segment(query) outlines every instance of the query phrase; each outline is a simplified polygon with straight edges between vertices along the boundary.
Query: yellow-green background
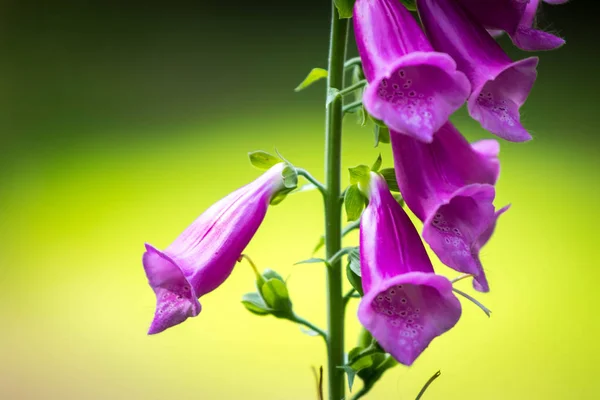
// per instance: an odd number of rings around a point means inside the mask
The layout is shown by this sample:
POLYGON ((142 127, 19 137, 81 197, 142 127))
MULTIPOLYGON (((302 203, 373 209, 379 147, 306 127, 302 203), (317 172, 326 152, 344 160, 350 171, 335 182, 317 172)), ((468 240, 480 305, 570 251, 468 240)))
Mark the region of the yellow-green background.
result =
MULTIPOLYGON (((239 265, 224 286, 202 299, 202 315, 154 337, 145 334, 153 314, 154 297, 142 270, 141 258, 146 240, 162 249, 211 203, 257 176, 244 155, 250 150, 278 148, 286 157, 322 178, 323 84, 297 95, 290 91, 310 68, 325 65, 329 11, 326 2, 222 2, 212 1, 130 4, 115 2, 9 2, 0 5, 0 399, 316 399, 311 367, 325 363, 321 340, 303 335, 295 325, 269 317, 259 318, 248 313, 239 302, 241 294, 253 290, 253 275, 247 265, 239 265)), ((545 23, 566 35, 569 45, 558 52, 542 54, 538 82, 522 114, 536 140, 525 144, 502 143, 502 174, 498 189, 498 205, 513 204, 482 254, 493 291, 477 297, 494 311, 490 319, 470 303, 464 303, 463 317, 455 329, 435 341, 411 368, 393 368, 367 399, 412 399, 429 376, 439 368, 443 373, 426 394, 427 399, 599 399, 598 278, 598 141, 596 129, 598 88, 596 43, 585 35, 594 12, 580 1, 560 8, 545 7, 545 23)), ((297 313, 324 326, 324 272, 320 264, 291 266, 307 257, 322 231, 321 203, 317 192, 296 194, 272 209, 247 251, 262 268, 273 267, 287 278, 297 313)), ((372 162, 381 149, 373 149, 371 130, 358 128, 352 117, 347 118, 343 153, 345 166, 372 162)), ((471 139, 488 136, 461 111, 453 119, 471 139)), ((355 302, 348 310, 347 345, 352 347, 358 328, 355 302)), ((392 165, 388 147, 382 148, 385 166, 392 165)), ((454 276, 438 263, 439 271, 454 276)), ((460 287, 472 291, 466 281, 460 287)))

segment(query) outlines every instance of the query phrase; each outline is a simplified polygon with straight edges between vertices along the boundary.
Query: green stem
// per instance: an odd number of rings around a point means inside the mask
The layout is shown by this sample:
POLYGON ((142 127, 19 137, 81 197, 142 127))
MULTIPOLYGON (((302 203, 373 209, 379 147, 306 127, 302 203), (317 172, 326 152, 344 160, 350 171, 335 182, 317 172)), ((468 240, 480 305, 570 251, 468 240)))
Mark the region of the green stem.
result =
POLYGON ((362 80, 342 90, 337 94, 340 96, 344 96, 352 93, 356 90, 360 89, 366 86, 367 82, 366 80, 362 80))
POLYGON ((348 104, 343 107, 343 113, 349 113, 356 112, 362 105, 363 104, 362 99, 361 99, 348 104))
POLYGON ((315 325, 308 321, 296 315, 294 315, 291 320, 312 330, 319 334, 326 342, 327 340, 327 334, 323 330, 319 328, 315 325))
MULTIPOLYGON (((341 194, 341 164, 342 112, 342 99, 339 97, 327 105, 326 113, 325 150, 325 170, 327 194, 324 199, 325 219, 325 236, 326 258, 330 259, 341 249, 342 237, 340 192, 341 194)), ((344 365, 344 313, 342 288, 343 278, 341 262, 340 259, 327 268, 327 317, 328 335, 327 339, 329 400, 340 400, 345 397, 345 386, 344 371, 338 367, 344 365)), ((328 63, 327 94, 332 89, 342 90, 344 86, 344 65, 348 32, 348 19, 340 19, 335 5, 332 0, 332 16, 328 63)))
POLYGON ((324 195, 326 194, 326 190, 324 186, 306 170, 301 168, 296 168, 298 175, 302 176, 308 180, 311 183, 324 195))

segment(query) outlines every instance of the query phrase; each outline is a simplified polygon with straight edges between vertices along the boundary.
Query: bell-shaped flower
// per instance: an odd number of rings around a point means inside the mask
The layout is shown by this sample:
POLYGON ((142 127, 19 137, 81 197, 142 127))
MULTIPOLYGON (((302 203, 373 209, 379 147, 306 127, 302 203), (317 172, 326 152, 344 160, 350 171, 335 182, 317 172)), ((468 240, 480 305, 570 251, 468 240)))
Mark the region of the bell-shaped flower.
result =
POLYGON ((464 74, 458 71, 454 60, 446 54, 435 52, 418 24, 409 11, 397 0, 356 0, 354 7, 353 18, 356 41, 365 76, 369 84, 363 95, 363 103, 368 112, 374 117, 385 122, 390 128, 426 142, 431 142, 433 134, 447 121, 449 116, 463 104, 470 92, 470 84, 464 74))
MULTIPOLYGON (((473 18, 476 21, 488 29, 496 31, 498 30, 507 32, 515 45, 524 50, 531 51, 551 50, 562 46, 565 42, 563 39, 547 32, 533 28, 540 0, 530 0, 526 1, 520 0, 457 0, 463 7, 473 18)), ((565 0, 559 0, 558 2, 548 1, 550 3, 559 4, 565 0)))
POLYGON ((383 348, 402 364, 411 365, 420 354, 426 349, 433 339, 451 329, 459 320, 461 313, 461 304, 452 292, 452 284, 447 278, 435 274, 431 263, 419 235, 409 218, 390 192, 384 178, 372 172, 368 190, 369 203, 362 215, 360 226, 360 254, 363 295, 358 310, 358 317, 361 323, 372 335, 383 348))
POLYGON ((470 115, 489 131, 507 140, 517 142, 529 140, 531 136, 521 124, 519 110, 526 100, 537 76, 536 68, 539 60, 535 57, 514 62, 510 59, 487 31, 464 10, 456 0, 418 0, 417 4, 422 23, 435 49, 447 53, 454 58, 460 70, 466 74, 472 84, 472 92, 467 104, 470 115))
POLYGON ((199 217, 162 252, 146 243, 146 251, 143 256, 143 264, 149 283, 156 295, 156 310, 148 334, 156 334, 199 314, 202 308, 198 300, 201 296, 212 291, 222 284, 231 273, 236 262, 264 219, 269 204, 274 195, 285 188, 282 175, 285 164, 281 163, 272 167, 253 182, 235 191, 211 206, 199 217))
POLYGON ((452 124, 448 123, 434 135, 434 141, 430 144, 425 144, 392 131, 391 140, 397 181, 403 198, 408 206, 420 220, 424 222, 423 237, 443 263, 457 271, 474 275, 474 289, 485 292, 490 290, 478 253, 492 235, 497 219, 508 207, 496 211, 493 204, 495 193, 494 185, 499 177, 499 164, 498 160, 499 144, 494 140, 484 140, 470 145, 452 124))

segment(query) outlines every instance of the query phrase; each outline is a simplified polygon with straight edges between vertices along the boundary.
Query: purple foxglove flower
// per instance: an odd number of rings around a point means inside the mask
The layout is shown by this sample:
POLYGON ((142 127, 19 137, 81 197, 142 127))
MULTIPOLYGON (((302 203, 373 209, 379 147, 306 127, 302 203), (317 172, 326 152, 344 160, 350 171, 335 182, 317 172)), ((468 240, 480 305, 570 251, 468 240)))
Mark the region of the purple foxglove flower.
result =
POLYGON ((457 62, 459 69, 465 73, 471 82, 472 92, 467 104, 470 115, 489 131, 507 140, 517 142, 528 140, 532 138, 521 124, 519 110, 528 96, 537 76, 536 70, 538 59, 533 57, 513 62, 484 28, 479 24, 454 0, 418 0, 417 4, 420 16, 427 33, 436 50, 447 52, 457 62))
POLYGON ((364 294, 358 309, 358 317, 361 323, 373 336, 383 348, 401 363, 408 366, 425 350, 433 339, 451 329, 459 320, 461 313, 461 304, 452 292, 452 285, 447 278, 436 275, 416 229, 402 208, 390 193, 385 180, 379 175, 372 172, 369 187, 369 203, 361 218, 360 231, 360 252, 362 283, 364 294))
POLYGON ((397 0, 356 0, 354 7, 353 19, 357 46, 362 61, 364 73, 369 84, 363 95, 363 101, 366 109, 372 116, 385 122, 390 128, 426 142, 431 142, 433 134, 445 123, 450 115, 464 103, 470 93, 470 85, 465 75, 456 69, 456 64, 449 55, 435 52, 417 22, 406 8, 397 0))
POLYGON ((478 253, 492 235, 497 219, 508 207, 496 211, 493 204, 495 193, 494 185, 499 177, 499 164, 498 160, 499 144, 494 140, 485 140, 470 145, 452 124, 448 123, 434 135, 434 141, 430 144, 422 143, 392 131, 391 138, 397 181, 405 202, 418 218, 424 222, 423 237, 443 263, 458 271, 474 275, 473 283, 476 290, 487 292, 489 288, 478 253))
MULTIPOLYGON (((521 49, 530 51, 551 50, 562 46, 565 41, 561 38, 540 30, 532 29, 540 0, 459 0, 459 2, 468 13, 479 23, 489 29, 495 30, 499 30, 507 32, 515 44, 521 49)), ((558 4, 559 3, 550 1, 550 3, 558 4)))
POLYGON ((253 182, 235 191, 211 206, 162 252, 146 243, 146 251, 143 256, 143 264, 149 283, 156 295, 156 312, 148 334, 156 334, 199 314, 202 307, 197 299, 219 287, 231 273, 236 262, 264 219, 271 197, 284 188, 282 174, 285 164, 281 163, 274 166, 253 182))

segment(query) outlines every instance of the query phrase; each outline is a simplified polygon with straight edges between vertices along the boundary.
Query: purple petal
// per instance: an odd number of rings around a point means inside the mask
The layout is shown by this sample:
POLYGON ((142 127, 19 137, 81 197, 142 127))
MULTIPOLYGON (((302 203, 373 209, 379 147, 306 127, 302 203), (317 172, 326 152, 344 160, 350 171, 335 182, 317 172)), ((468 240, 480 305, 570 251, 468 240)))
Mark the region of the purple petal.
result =
POLYGON ((143 256, 143 264, 150 285, 154 291, 156 296, 156 308, 154 318, 147 334, 154 334, 159 333, 170 327, 181 323, 189 317, 197 316, 201 310, 201 306, 197 299, 192 286, 184 276, 179 267, 167 256, 147 243, 146 246, 146 251, 143 256))
POLYGON ((491 78, 475 88, 468 102, 468 109, 471 116, 481 124, 483 128, 509 141, 518 142, 530 140, 531 136, 521 124, 519 110, 526 100, 537 76, 536 68, 538 63, 537 56, 506 65, 491 78))
POLYGON ((361 270, 363 290, 367 292, 379 283, 397 275, 415 271, 427 273, 434 273, 433 267, 417 231, 405 212, 391 194, 385 180, 379 175, 372 172, 369 190, 369 204, 362 214, 360 228, 360 240, 361 270))
POLYGON ((382 347, 401 363, 408 366, 426 349, 434 338, 444 333, 453 327, 459 319, 461 314, 461 305, 452 292, 452 285, 446 278, 432 273, 414 272, 409 272, 384 281, 365 294, 360 303, 358 311, 358 317, 362 325, 369 331, 382 347))
POLYGON ((420 220, 424 220, 436 209, 462 187, 475 183, 495 184, 499 175, 498 144, 494 141, 486 141, 472 146, 468 142, 452 124, 448 123, 434 135, 434 141, 430 144, 423 143, 406 136, 391 132, 391 141, 397 180, 403 197, 407 204, 420 220))
POLYGON ((389 65, 387 70, 376 77, 365 91, 363 98, 366 110, 376 118, 382 120, 392 129, 408 135, 425 142, 431 142, 434 133, 446 123, 450 115, 461 106, 469 95, 470 85, 465 75, 457 71, 455 62, 446 54, 427 52, 414 52, 399 58, 389 65))
POLYGON ((443 263, 457 271, 474 275, 478 285, 474 285, 476 289, 485 292, 490 291, 479 257, 479 251, 492 235, 497 219, 507 208, 496 212, 493 203, 495 192, 491 185, 482 185, 474 184, 465 187, 456 192, 447 202, 440 204, 439 208, 424 221, 423 237, 443 263))
POLYGON ((364 94, 364 106, 370 114, 386 123, 390 128, 426 142, 430 142, 434 133, 447 121, 448 117, 462 105, 470 93, 470 86, 467 77, 456 69, 456 64, 448 55, 434 52, 421 28, 413 17, 398 0, 357 0, 354 6, 354 24, 357 47, 362 61, 364 72, 369 84, 364 94))
POLYGON ((532 58, 513 63, 482 25, 472 19, 471 15, 464 11, 455 0, 421 0, 417 2, 422 22, 435 49, 449 54, 456 61, 459 70, 466 74, 472 85, 472 92, 468 104, 469 113, 486 129, 499 136, 512 141, 523 141, 531 138, 520 123, 519 109, 526 99, 536 78, 537 59, 532 58))

